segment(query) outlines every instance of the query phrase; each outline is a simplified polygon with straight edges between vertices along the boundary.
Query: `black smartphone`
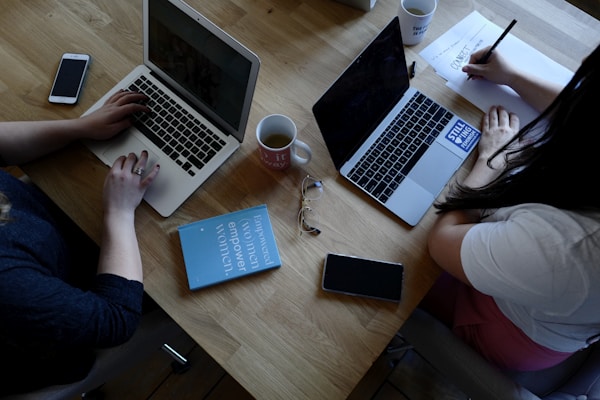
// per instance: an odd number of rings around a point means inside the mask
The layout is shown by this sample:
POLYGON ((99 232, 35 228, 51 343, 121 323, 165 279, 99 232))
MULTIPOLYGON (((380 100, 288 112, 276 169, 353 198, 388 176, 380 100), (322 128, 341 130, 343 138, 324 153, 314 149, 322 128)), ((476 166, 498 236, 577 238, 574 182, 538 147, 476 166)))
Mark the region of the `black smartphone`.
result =
POLYGON ((62 56, 52 87, 48 100, 52 103, 71 104, 77 103, 88 67, 91 59, 88 54, 64 53, 62 56))
POLYGON ((333 253, 328 253, 324 263, 322 285, 323 290, 328 291, 396 302, 400 301, 402 289, 404 266, 400 263, 383 261, 333 253))

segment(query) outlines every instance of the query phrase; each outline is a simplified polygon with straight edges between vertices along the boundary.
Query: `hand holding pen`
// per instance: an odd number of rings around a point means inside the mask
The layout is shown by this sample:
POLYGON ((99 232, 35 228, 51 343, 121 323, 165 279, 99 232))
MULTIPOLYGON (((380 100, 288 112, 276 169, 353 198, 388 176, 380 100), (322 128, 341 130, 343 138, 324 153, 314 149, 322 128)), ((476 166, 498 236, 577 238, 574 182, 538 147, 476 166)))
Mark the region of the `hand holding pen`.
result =
MULTIPOLYGON (((496 41, 488 50, 484 55, 477 59, 476 58, 475 64, 486 64, 495 49, 504 38, 509 32, 516 23, 517 22, 514 18, 509 25, 504 31, 501 35, 496 41)), ((473 74, 469 74, 467 80, 471 79, 473 76, 473 74)))

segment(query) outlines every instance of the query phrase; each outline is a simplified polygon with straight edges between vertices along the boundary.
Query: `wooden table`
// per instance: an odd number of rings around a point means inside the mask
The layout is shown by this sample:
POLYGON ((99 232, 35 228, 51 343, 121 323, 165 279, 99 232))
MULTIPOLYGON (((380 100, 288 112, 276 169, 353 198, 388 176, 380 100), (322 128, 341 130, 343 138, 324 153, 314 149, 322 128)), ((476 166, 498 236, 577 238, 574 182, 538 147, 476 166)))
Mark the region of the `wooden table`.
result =
MULTIPOLYGON (((238 382, 259 399, 339 399, 347 397, 440 273, 427 254, 425 238, 435 216, 432 209, 415 228, 410 228, 338 176, 312 115, 311 106, 337 76, 397 11, 398 0, 379 0, 373 10, 367 14, 330 0, 192 0, 188 2, 259 55, 262 65, 247 132, 242 148, 171 217, 163 219, 144 203, 137 212, 137 229, 144 265, 146 291, 238 382), (188 290, 177 230, 177 225, 263 203, 268 204, 283 263, 281 269, 195 292, 188 290), (328 251, 403 262, 406 267, 403 299, 400 305, 325 293, 320 288, 323 259, 328 251), (269 113, 286 113, 297 123, 300 138, 313 148, 313 161, 306 167, 274 172, 261 167, 254 131, 259 120, 269 113), (324 180, 324 197, 313 205, 320 215, 321 236, 299 235, 297 221, 301 179, 308 173, 324 180)), ((80 115, 141 60, 141 0, 115 1, 3 0, 0 4, 0 109, 5 120, 74 118, 80 115), (80 103, 75 106, 50 105, 46 99, 60 55, 66 51, 91 53, 93 61, 80 103)), ((478 0, 442 0, 424 42, 406 50, 407 60, 417 60, 417 74, 412 83, 478 126, 481 112, 445 86, 443 81, 417 53, 474 9, 503 28, 513 18, 520 20, 511 32, 573 71, 600 40, 600 23, 562 0, 478 0)), ((101 190, 107 168, 78 143, 22 168, 92 239, 101 240, 101 190)))

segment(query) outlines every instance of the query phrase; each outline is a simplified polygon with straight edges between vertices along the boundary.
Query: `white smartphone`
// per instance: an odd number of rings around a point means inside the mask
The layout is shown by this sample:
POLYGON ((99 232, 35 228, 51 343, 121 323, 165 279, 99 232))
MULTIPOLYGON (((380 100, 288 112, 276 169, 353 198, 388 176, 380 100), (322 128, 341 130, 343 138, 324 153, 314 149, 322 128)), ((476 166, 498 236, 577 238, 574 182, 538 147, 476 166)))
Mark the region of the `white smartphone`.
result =
POLYGON ((328 253, 324 262, 322 285, 323 290, 340 293, 396 302, 400 301, 402 289, 404 267, 402 263, 382 261, 332 253, 328 253))
POLYGON ((48 100, 52 103, 69 104, 73 104, 77 103, 91 58, 88 54, 65 53, 62 56, 52 87, 48 100))

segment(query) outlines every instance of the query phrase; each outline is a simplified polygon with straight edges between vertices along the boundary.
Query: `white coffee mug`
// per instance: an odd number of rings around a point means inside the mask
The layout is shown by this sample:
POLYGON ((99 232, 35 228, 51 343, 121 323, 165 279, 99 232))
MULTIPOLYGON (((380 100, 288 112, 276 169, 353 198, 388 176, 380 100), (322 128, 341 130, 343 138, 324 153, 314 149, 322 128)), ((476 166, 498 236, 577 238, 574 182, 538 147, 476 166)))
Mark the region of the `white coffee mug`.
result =
POLYGON ((421 42, 424 38, 437 6, 437 0, 400 0, 398 14, 402 37, 404 45, 412 46, 421 42))
POLYGON ((310 147, 305 143, 297 139, 297 129, 295 124, 289 117, 279 114, 273 114, 265 117, 258 124, 256 130, 256 135, 259 146, 260 158, 264 165, 270 169, 279 170, 283 170, 288 168, 292 165, 299 165, 306 164, 311 160, 312 154, 310 147), (304 153, 304 158, 297 154, 298 149, 304 153))

